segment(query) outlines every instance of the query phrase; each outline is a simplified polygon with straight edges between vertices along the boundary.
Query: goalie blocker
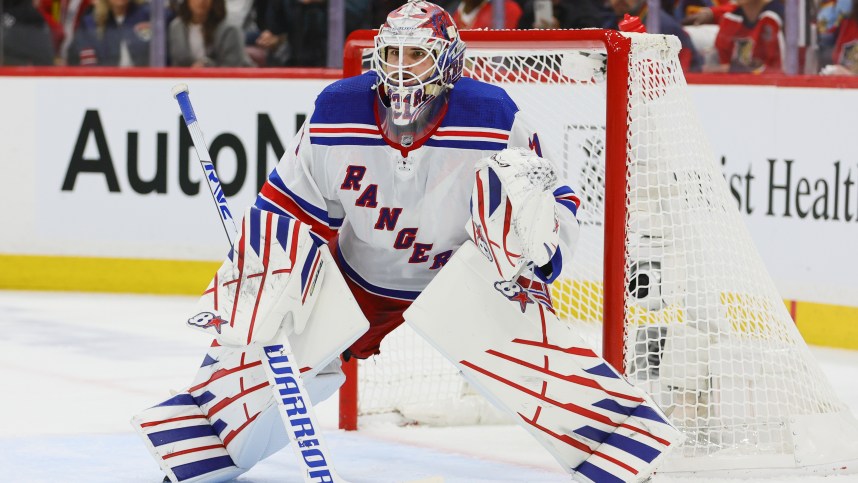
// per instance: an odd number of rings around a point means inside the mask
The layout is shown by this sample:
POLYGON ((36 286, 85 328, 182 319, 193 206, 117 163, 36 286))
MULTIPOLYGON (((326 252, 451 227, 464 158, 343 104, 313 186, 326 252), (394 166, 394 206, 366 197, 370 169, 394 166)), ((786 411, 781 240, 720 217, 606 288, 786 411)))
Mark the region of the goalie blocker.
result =
POLYGON ((306 226, 299 221, 251 207, 245 214, 237 249, 230 253, 199 302, 196 313, 186 324, 215 337, 191 386, 163 402, 134 416, 131 423, 172 482, 214 482, 231 480, 290 442, 279 412, 282 408, 300 444, 293 448, 310 469, 312 481, 329 481, 325 449, 313 426, 312 405, 300 399, 296 378, 301 377, 313 405, 331 396, 344 381, 338 356, 368 329, 368 324, 333 260, 327 246, 315 242, 306 226), (292 348, 290 366, 300 368, 300 377, 283 365, 284 355, 269 348, 280 346, 292 348), (276 401, 263 363, 271 366, 282 402, 276 401))

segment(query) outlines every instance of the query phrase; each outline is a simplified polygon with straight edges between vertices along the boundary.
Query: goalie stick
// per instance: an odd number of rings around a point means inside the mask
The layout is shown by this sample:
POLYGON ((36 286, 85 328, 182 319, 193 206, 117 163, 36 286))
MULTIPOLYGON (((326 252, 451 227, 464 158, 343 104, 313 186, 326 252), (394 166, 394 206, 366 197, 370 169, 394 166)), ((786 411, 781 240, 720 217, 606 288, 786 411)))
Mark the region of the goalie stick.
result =
MULTIPOLYGON (((264 369, 280 414, 305 482, 310 483, 333 482, 346 482, 334 470, 327 447, 323 439, 313 406, 295 361, 293 351, 287 337, 281 332, 268 344, 253 344, 264 369), (293 396, 295 388, 298 397, 293 396), (295 410, 302 405, 301 411, 295 410)), ((190 100, 188 86, 184 84, 177 84, 171 91, 177 101, 190 134, 223 226, 232 247, 239 233, 230 210, 190 100)))

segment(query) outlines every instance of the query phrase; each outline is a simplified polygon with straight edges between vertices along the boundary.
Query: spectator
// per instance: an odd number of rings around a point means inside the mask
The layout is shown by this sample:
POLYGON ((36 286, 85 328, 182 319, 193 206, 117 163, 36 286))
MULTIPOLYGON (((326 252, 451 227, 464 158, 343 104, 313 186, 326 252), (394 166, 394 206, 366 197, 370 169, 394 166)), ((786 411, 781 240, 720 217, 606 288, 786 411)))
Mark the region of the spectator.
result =
MULTIPOLYGON (((288 39, 290 53, 285 65, 294 66, 311 66, 322 67, 327 65, 328 16, 327 12, 328 6, 326 0, 270 0, 266 22, 271 34, 275 36, 284 36, 288 39)), ((345 0, 345 37, 354 30, 371 28, 371 0, 345 0)))
POLYGON ((244 50, 244 37, 239 27, 226 21, 226 11, 225 0, 185 0, 178 6, 178 16, 170 22, 168 36, 171 65, 185 67, 239 67, 252 65, 244 50))
POLYGON ((591 0, 550 0, 552 5, 552 16, 547 22, 535 19, 535 7, 538 0, 527 0, 524 5, 522 14, 517 27, 523 29, 548 29, 552 28, 575 29, 598 27, 601 23, 595 6, 591 0))
POLYGON ((853 2, 853 6, 847 17, 843 19, 840 23, 836 40, 833 49, 833 60, 834 64, 828 65, 820 72, 825 75, 858 75, 858 2, 853 2))
POLYGON ((67 57, 67 52, 75 33, 84 15, 89 12, 91 5, 91 0, 39 0, 38 7, 51 29, 53 39, 55 55, 55 63, 64 64, 67 57))
POLYGON ((257 16, 260 12, 258 6, 259 3, 265 4, 265 0, 237 0, 225 0, 226 21, 238 27, 243 31, 247 31, 252 29, 254 17, 254 9, 257 16))
POLYGON ((725 15, 723 14, 736 10, 737 5, 729 0, 718 1, 711 3, 706 0, 707 5, 697 6, 694 0, 690 0, 688 4, 680 2, 676 13, 682 21, 682 25, 708 25, 712 24, 717 25, 725 15))
POLYGON ((719 24, 719 31, 715 41, 720 64, 707 67, 707 71, 713 72, 756 73, 778 73, 782 71, 784 44, 782 26, 783 6, 778 0, 736 0, 737 7, 734 12, 725 13, 719 24))
POLYGON ((92 65, 125 67, 132 66, 147 66, 149 62, 149 42, 151 37, 149 4, 130 0, 95 0, 91 11, 84 16, 69 48, 68 63, 72 65, 92 65))
MULTIPOLYGON (((462 0, 456 5, 450 5, 454 9, 452 17, 458 28, 463 29, 475 29, 486 28, 490 29, 494 28, 493 15, 493 9, 494 5, 492 0, 462 0)), ((513 0, 504 0, 505 18, 504 29, 516 29, 522 14, 522 8, 513 0)))
POLYGON ((37 9, 37 3, 33 0, 2 0, 2 7, 0 11, 0 35, 2 35, 2 57, 0 57, 0 65, 52 65, 54 53, 52 45, 51 31, 42 15, 37 9))
MULTIPOLYGON (((681 65, 684 71, 700 71, 702 60, 689 36, 675 19, 662 9, 658 10, 660 29, 662 34, 674 35, 679 38, 682 48, 679 55, 681 65)), ((648 14, 648 8, 645 0, 610 0, 611 7, 616 16, 603 26, 605 28, 619 30, 619 23, 626 14, 640 18, 641 23, 646 24, 646 18, 648 14)))
POLYGON ((251 58, 257 66, 276 65, 285 65, 288 59, 289 47, 287 32, 289 28, 289 20, 286 16, 283 0, 255 0, 256 17, 253 31, 247 32, 248 52, 251 58))
POLYGON ((833 57, 833 49, 839 35, 841 23, 844 19, 850 17, 852 8, 852 0, 823 0, 819 5, 817 10, 816 19, 818 38, 819 60, 822 65, 829 64, 837 64, 838 60, 833 57))

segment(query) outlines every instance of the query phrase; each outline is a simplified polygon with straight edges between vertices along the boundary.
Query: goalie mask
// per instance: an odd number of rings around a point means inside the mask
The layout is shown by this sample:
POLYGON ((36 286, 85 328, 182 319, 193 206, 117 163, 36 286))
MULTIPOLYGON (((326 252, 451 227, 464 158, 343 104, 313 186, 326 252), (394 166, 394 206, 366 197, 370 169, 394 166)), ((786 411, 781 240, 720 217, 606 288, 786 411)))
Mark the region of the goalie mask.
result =
POLYGON ((462 74, 465 47, 449 14, 438 5, 420 0, 412 0, 390 13, 375 38, 372 66, 379 78, 377 86, 380 127, 389 140, 407 147, 428 134, 443 114, 449 91, 462 74))

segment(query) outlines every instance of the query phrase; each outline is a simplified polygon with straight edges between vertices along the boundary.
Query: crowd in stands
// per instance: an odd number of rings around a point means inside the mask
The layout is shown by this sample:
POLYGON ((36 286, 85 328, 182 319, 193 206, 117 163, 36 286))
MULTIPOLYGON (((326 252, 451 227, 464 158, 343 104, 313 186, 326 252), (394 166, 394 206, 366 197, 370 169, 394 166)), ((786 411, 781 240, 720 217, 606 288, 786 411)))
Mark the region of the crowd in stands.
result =
MULTIPOLYGON (((167 65, 187 67, 298 66, 327 66, 328 14, 327 0, 164 0, 166 11, 167 65)), ((150 44, 153 33, 149 0, 0 0, 1 65, 149 66, 150 44)), ((784 67, 784 0, 662 0, 657 19, 660 32, 678 36, 682 46, 680 61, 687 72, 781 73, 784 67)), ((505 29, 583 28, 617 28, 626 14, 638 17, 645 26, 650 13, 647 0, 504 0, 505 29)), ((813 6, 818 44, 817 60, 823 74, 844 75, 858 74, 858 10, 852 4, 858 0, 806 0, 820 3, 813 6)), ((386 14, 405 0, 345 0, 345 35, 357 29, 378 28, 386 14)), ((495 23, 492 0, 439 0, 462 29, 492 28, 495 23)))

